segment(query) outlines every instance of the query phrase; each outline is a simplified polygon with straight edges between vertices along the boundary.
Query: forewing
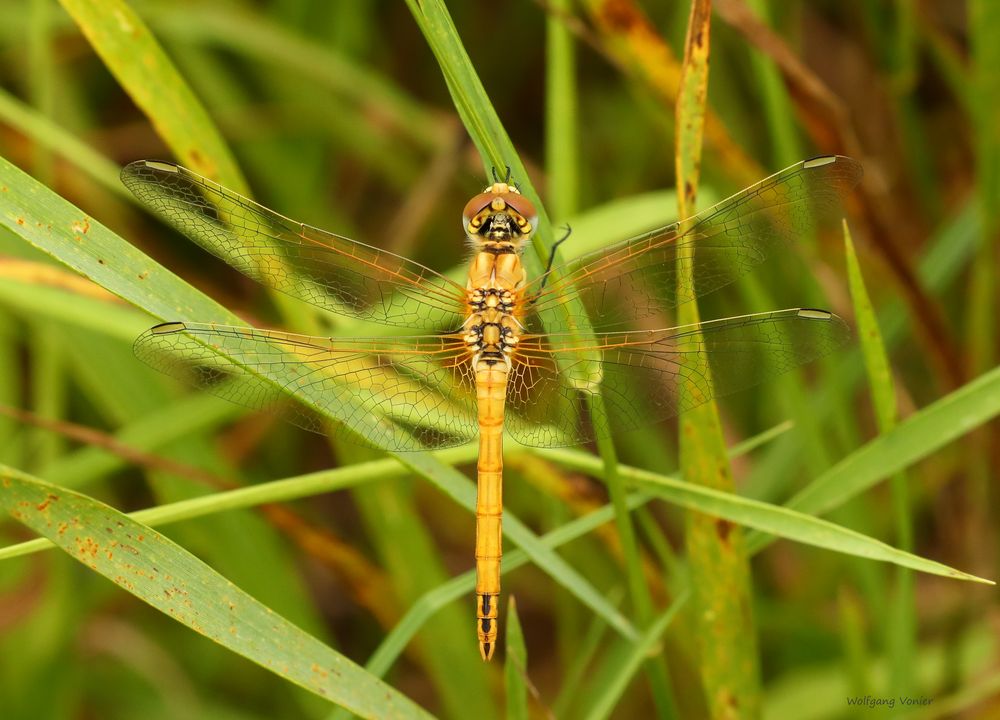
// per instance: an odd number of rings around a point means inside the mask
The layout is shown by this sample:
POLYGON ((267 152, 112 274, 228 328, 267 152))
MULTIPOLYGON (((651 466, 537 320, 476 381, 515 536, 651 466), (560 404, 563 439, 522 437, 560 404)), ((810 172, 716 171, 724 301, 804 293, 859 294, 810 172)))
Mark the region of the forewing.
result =
POLYGON ((464 290, 460 285, 417 263, 397 255, 293 221, 178 165, 155 161, 137 161, 122 170, 122 182, 147 207, 210 252, 258 282, 322 308, 345 315, 375 322, 427 330, 457 329, 462 321, 464 290))
POLYGON ((134 345, 137 357, 154 368, 248 408, 273 411, 294 424, 321 434, 335 433, 355 441, 388 450, 420 450, 460 445, 477 435, 474 375, 463 343, 448 336, 414 336, 396 339, 341 339, 313 337, 251 328, 174 322, 156 326, 139 337, 134 345))
POLYGON ((812 232, 818 224, 839 214, 843 197, 859 182, 862 174, 860 163, 842 156, 828 156, 797 163, 693 217, 582 256, 534 280, 523 293, 530 308, 525 322, 532 333, 569 331, 582 320, 571 309, 577 298, 586 310, 591 328, 608 329, 629 321, 656 315, 661 308, 669 308, 709 293, 734 281, 799 236, 812 232), (694 276, 678 285, 677 259, 691 259, 694 276))
POLYGON ((664 330, 596 333, 589 343, 569 334, 525 337, 518 345, 508 383, 506 428, 517 441, 530 446, 557 446, 589 441, 594 438, 594 427, 587 409, 587 395, 599 390, 604 400, 611 432, 625 431, 668 418, 708 401, 755 385, 827 354, 844 344, 851 334, 841 318, 821 310, 793 309, 724 319, 664 330), (681 394, 679 390, 682 382, 689 382, 694 392, 681 394))

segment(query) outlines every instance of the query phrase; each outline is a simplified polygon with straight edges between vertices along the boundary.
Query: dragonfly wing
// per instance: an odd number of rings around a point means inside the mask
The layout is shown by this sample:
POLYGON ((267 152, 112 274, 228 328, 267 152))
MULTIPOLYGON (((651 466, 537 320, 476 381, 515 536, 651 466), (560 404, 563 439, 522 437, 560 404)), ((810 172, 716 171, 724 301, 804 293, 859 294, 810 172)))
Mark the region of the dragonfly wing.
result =
POLYGON ((506 427, 515 440, 530 446, 558 446, 590 441, 595 435, 587 407, 587 394, 599 391, 603 396, 611 431, 626 431, 673 416, 712 399, 745 389, 825 355, 844 344, 851 334, 841 318, 821 310, 792 309, 717 320, 663 330, 597 333, 588 341, 566 334, 525 337, 518 345, 508 385, 506 427), (681 383, 689 383, 694 393, 679 393, 681 383))
POLYGON ((156 326, 139 337, 134 345, 137 357, 154 368, 241 405, 275 412, 296 425, 321 434, 332 433, 386 450, 419 450, 464 444, 478 433, 474 378, 463 343, 448 336, 416 336, 394 339, 331 339, 243 327, 173 322, 156 326))
POLYGON ((525 296, 532 305, 526 323, 532 332, 569 331, 580 319, 566 316, 567 303, 578 299, 586 310, 591 327, 608 329, 626 322, 657 314, 660 308, 673 307, 709 293, 735 281, 781 247, 812 231, 821 221, 840 214, 841 200, 859 181, 863 172, 859 163, 843 156, 829 156, 800 162, 748 188, 693 217, 582 256, 534 280, 525 291, 525 296), (678 286, 677 259, 692 260, 694 277, 678 286))
POLYGON ((185 235, 247 276, 267 286, 333 312, 379 323, 429 330, 455 329, 461 326, 465 296, 462 286, 423 266, 406 258, 291 220, 182 167, 160 161, 137 161, 123 168, 122 181, 141 202, 185 235))

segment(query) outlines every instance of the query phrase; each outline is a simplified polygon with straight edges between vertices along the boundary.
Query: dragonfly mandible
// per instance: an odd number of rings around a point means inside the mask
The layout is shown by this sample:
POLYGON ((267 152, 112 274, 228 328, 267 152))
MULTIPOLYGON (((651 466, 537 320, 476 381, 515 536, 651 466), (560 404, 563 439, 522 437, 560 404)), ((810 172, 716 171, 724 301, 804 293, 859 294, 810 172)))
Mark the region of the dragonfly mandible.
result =
POLYGON ((167 321, 138 337, 134 352, 146 363, 252 409, 270 409, 310 431, 339 434, 390 451, 427 450, 479 440, 476 522, 476 622, 481 656, 490 661, 496 648, 500 585, 503 433, 528 446, 568 445, 593 439, 595 417, 587 411, 588 395, 600 392, 607 411, 596 419, 619 432, 673 416, 708 399, 743 389, 829 353, 849 339, 847 324, 829 311, 797 308, 658 329, 636 329, 628 323, 662 317, 663 311, 727 285, 813 228, 820 216, 833 214, 862 175, 860 163, 842 156, 823 156, 795 164, 694 216, 575 258, 529 280, 520 256, 538 221, 534 206, 508 178, 491 184, 467 203, 461 222, 473 252, 465 286, 407 258, 287 218, 176 164, 142 160, 124 167, 121 179, 143 204, 203 247, 262 284, 335 313, 426 333, 366 338, 317 337, 245 327, 167 321), (694 386, 698 392, 678 392, 681 382, 694 386), (679 274, 680 260, 693 269, 679 274))

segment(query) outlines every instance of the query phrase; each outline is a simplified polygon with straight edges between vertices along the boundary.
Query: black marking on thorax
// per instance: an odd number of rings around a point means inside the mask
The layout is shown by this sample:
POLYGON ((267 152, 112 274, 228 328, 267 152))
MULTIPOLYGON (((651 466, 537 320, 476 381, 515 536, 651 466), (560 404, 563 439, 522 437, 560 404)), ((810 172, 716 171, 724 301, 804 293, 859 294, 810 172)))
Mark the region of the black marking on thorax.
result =
POLYGON ((490 242, 482 247, 482 251, 497 256, 517 253, 517 250, 512 243, 500 242, 490 242))

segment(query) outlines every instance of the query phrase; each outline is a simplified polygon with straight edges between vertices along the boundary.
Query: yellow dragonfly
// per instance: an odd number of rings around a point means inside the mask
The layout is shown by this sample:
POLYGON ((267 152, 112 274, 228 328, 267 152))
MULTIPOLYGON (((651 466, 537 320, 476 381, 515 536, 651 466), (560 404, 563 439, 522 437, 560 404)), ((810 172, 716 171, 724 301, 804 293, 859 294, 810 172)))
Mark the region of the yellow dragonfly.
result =
POLYGON ((593 439, 595 416, 588 411, 588 396, 600 391, 606 410, 598 418, 616 432, 668 418, 706 400, 743 389, 829 353, 850 337, 844 321, 826 310, 796 308, 657 329, 636 329, 630 322, 655 323, 665 310, 727 285, 813 228, 819 216, 831 214, 861 177, 860 163, 838 155, 802 161, 694 216, 581 256, 529 280, 520 256, 537 223, 536 209, 509 178, 493 182, 465 205, 461 223, 473 251, 465 286, 409 259, 287 218, 178 165, 142 160, 124 167, 121 179, 142 203, 204 248, 262 284, 335 313, 424 333, 368 338, 317 337, 246 327, 170 322, 153 327, 136 340, 135 354, 148 364, 252 409, 270 409, 308 430, 342 435, 390 451, 412 451, 455 446, 479 437, 476 521, 476 621, 481 656, 490 661, 496 646, 500 584, 503 432, 528 446, 564 446, 593 439), (697 392, 679 392, 680 383, 693 384, 697 392), (686 261, 692 269, 681 275, 677 264, 686 261))

